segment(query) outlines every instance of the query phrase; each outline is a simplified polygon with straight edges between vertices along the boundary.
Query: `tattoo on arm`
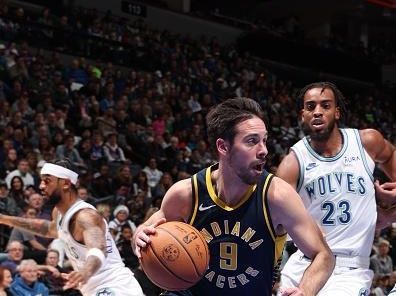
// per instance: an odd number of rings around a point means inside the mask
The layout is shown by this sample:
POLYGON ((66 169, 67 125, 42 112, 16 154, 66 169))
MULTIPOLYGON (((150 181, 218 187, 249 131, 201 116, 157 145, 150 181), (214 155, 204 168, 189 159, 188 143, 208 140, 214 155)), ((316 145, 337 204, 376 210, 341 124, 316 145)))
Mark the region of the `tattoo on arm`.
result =
MULTIPOLYGON (((76 231, 81 230, 83 238, 84 244, 87 248, 98 248, 103 252, 105 256, 107 255, 106 250, 106 240, 105 225, 101 216, 97 212, 87 210, 82 213, 80 212, 78 217, 76 220, 76 231)), ((89 256, 86 261, 83 272, 87 274, 89 278, 98 271, 102 264, 100 259, 95 256, 89 256)))
POLYGON ((3 216, 2 219, 4 223, 4 224, 8 225, 12 227, 16 227, 26 231, 28 231, 36 235, 47 237, 56 237, 56 234, 51 231, 51 226, 53 222, 47 220, 41 219, 31 219, 19 217, 11 216, 3 216))

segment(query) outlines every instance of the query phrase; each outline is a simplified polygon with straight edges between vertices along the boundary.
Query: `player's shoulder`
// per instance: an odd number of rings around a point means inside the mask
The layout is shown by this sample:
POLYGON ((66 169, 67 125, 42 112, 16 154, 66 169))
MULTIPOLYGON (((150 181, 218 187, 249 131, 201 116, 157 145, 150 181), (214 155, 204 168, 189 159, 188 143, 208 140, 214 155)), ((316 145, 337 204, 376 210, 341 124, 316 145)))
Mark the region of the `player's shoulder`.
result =
POLYGON ((374 149, 379 146, 377 145, 383 143, 384 139, 383 135, 377 130, 375 129, 362 129, 358 131, 363 145, 368 150, 374 149))
POLYGON ((167 195, 172 195, 185 196, 189 194, 191 194, 192 186, 191 179, 189 178, 181 180, 180 180, 171 186, 167 192, 167 195))
POLYGON ((292 185, 295 186, 299 176, 299 165, 297 157, 294 151, 290 149, 290 151, 282 160, 277 169, 276 174, 276 175, 292 185))
POLYGON ((79 210, 74 213, 73 217, 76 222, 85 223, 96 223, 94 224, 100 223, 103 219, 102 215, 95 209, 94 208, 90 208, 86 207, 88 208, 83 208, 79 210))

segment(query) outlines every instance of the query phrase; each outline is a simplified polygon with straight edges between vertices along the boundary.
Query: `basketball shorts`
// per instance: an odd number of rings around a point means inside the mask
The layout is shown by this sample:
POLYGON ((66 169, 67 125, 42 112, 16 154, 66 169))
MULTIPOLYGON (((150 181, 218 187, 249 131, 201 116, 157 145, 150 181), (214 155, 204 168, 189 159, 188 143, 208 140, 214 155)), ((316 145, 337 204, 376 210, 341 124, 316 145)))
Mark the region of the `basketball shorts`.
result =
POLYGON ((125 267, 115 269, 110 275, 109 275, 100 281, 89 281, 87 285, 84 286, 80 289, 83 296, 144 296, 142 289, 130 270, 125 267))
MULTIPOLYGON (((353 295, 360 296, 368 296, 370 293, 370 289, 373 277, 373 271, 367 268, 359 267, 349 267, 342 264, 342 266, 336 264, 332 274, 325 285, 317 295, 318 296, 349 296, 353 295)), ((297 250, 288 260, 281 273, 281 278, 280 287, 288 288, 289 287, 297 287, 302 277, 304 272, 311 262, 311 260, 303 256, 301 252, 297 250)))

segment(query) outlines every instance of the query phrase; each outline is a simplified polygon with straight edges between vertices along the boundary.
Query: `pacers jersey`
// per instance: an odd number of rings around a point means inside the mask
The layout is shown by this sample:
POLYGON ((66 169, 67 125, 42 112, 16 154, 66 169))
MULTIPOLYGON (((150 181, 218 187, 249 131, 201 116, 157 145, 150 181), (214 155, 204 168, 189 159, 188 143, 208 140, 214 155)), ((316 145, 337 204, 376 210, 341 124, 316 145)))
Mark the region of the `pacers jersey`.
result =
MULTIPOLYGON (((83 209, 89 208, 90 209, 95 209, 93 206, 81 200, 71 206, 64 216, 58 214, 57 221, 58 236, 65 243, 65 251, 67 256, 71 262, 74 270, 81 271, 85 264, 86 260, 86 255, 88 250, 86 246, 74 240, 72 235, 69 230, 69 223, 74 214, 83 209)), ((124 267, 121 257, 108 229, 107 222, 106 224, 106 247, 107 255, 104 263, 100 268, 95 275, 94 274, 82 288, 82 290, 94 287, 107 282, 114 278, 113 273, 123 267, 124 267)))
POLYGON ((286 236, 277 237, 273 228, 268 209, 267 193, 273 176, 265 171, 256 185, 252 185, 244 195, 240 203, 232 207, 226 205, 216 194, 211 179, 211 172, 217 168, 217 164, 199 172, 192 177, 193 197, 193 211, 189 223, 201 231, 208 244, 210 252, 210 261, 208 270, 201 281, 191 289, 194 295, 216 296, 221 295, 233 296, 248 295, 257 295, 270 296, 276 267, 281 256, 286 236))
POLYGON ((324 157, 315 152, 311 147, 306 136, 291 148, 297 156, 300 171, 297 189, 307 209, 325 233, 327 243, 335 254, 350 256, 359 256, 368 257, 370 254, 374 236, 377 215, 373 180, 374 162, 362 146, 359 131, 355 129, 340 129, 343 139, 343 146, 339 153, 332 157, 324 157))

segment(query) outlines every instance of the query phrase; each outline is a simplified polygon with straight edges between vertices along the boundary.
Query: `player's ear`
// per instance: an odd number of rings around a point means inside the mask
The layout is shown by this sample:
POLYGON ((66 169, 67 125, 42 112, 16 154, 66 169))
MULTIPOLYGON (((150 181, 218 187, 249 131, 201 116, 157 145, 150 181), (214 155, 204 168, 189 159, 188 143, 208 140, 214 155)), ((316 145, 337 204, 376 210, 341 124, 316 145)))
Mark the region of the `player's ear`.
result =
POLYGON ((225 154, 227 153, 228 149, 228 145, 224 139, 218 138, 216 141, 216 146, 219 153, 224 155, 225 154))
POLYGON ((70 188, 71 184, 70 180, 66 179, 63 180, 65 180, 64 183, 63 188, 64 190, 68 190, 70 188))
POLYGON ((335 114, 335 119, 338 120, 340 119, 341 115, 340 108, 338 107, 336 107, 335 114))
POLYGON ((299 112, 298 117, 299 121, 301 121, 302 122, 304 118, 304 109, 301 109, 299 112))

